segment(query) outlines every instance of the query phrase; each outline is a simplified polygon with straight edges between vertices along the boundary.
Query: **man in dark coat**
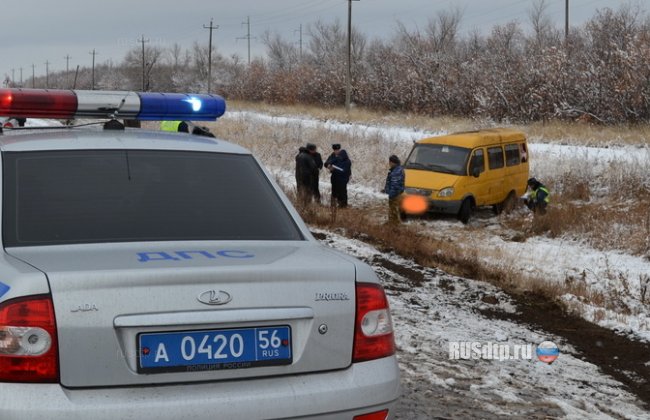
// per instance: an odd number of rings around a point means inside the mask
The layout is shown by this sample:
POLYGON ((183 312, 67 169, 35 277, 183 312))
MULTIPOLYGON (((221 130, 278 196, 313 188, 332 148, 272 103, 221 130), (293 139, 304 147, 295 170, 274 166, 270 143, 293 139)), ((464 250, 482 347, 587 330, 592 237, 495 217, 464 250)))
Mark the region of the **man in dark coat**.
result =
POLYGON ((392 225, 396 225, 400 223, 400 212, 401 196, 405 188, 405 174, 399 158, 395 155, 391 155, 389 158, 389 171, 385 183, 384 193, 388 194, 389 202, 388 223, 392 225))
POLYGON ((309 153, 313 159, 315 163, 316 167, 312 175, 312 186, 311 191, 313 195, 314 200, 317 204, 321 202, 321 197, 319 189, 319 179, 320 171, 323 167, 323 161, 321 155, 317 150, 317 146, 311 143, 307 143, 306 147, 309 153))
POLYGON ((309 153, 306 147, 300 147, 299 152, 295 159, 296 161, 296 168, 295 172, 298 197, 301 204, 306 204, 310 201, 312 196, 313 174, 315 170, 317 170, 315 162, 311 155, 309 153))
POLYGON ((325 167, 330 171, 331 175, 332 192, 331 205, 343 208, 347 207, 348 203, 347 190, 347 185, 351 176, 351 162, 345 150, 341 149, 340 144, 332 144, 333 153, 328 158, 325 163, 325 167))

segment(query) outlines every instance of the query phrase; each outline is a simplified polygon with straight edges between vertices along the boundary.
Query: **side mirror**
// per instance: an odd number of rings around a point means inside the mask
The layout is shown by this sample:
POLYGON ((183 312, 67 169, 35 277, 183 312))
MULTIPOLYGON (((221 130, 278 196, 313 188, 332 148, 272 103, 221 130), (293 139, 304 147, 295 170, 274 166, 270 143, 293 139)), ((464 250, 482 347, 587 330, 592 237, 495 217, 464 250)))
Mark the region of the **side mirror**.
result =
POLYGON ((476 177, 477 178, 479 177, 481 172, 479 167, 473 167, 472 170, 472 176, 476 177))

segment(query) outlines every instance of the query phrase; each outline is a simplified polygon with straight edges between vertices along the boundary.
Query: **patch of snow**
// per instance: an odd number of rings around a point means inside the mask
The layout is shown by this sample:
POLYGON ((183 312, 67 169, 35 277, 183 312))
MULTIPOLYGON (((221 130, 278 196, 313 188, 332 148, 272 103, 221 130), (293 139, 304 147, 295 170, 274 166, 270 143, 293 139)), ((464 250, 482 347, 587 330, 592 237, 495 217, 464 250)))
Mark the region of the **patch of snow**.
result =
MULTIPOLYGON (((512 322, 485 318, 477 309, 482 303, 480 297, 489 294, 498 296, 499 300, 509 299, 495 287, 485 283, 451 276, 434 269, 423 268, 410 261, 394 255, 382 253, 374 247, 355 239, 350 239, 328 231, 315 229, 326 237, 323 241, 326 245, 353 255, 371 264, 380 277, 389 297, 401 370, 406 373, 411 382, 415 378, 428 384, 419 386, 442 395, 443 399, 473 401, 472 405, 500 416, 518 416, 537 407, 545 414, 556 418, 560 413, 571 418, 607 418, 614 416, 629 418, 641 418, 647 413, 636 402, 636 398, 625 391, 621 384, 600 372, 597 367, 574 356, 574 349, 563 343, 561 339, 512 322), (538 344, 547 340, 555 342, 561 350, 559 358, 551 365, 537 361, 533 350, 533 359, 509 360, 450 360, 449 342, 498 342, 502 344, 538 344), (384 260, 421 273, 425 279, 421 285, 405 284, 404 277, 388 269, 380 263, 384 260), (615 398, 617 405, 610 404, 615 398)), ((400 403, 408 407, 410 397, 406 395, 400 403)), ((433 411, 432 416, 441 414, 433 411)))
MULTIPOLYGON (((455 219, 441 219, 422 222, 422 230, 434 232, 457 242, 473 241, 471 248, 479 251, 479 257, 487 264, 506 267, 560 284, 570 281, 584 282, 587 292, 618 293, 631 315, 622 316, 619 312, 586 306, 580 312, 585 319, 616 330, 632 334, 639 339, 650 340, 650 306, 640 301, 643 277, 650 272, 650 261, 643 257, 638 257, 615 251, 599 251, 581 243, 560 238, 533 237, 521 243, 502 239, 503 229, 496 218, 490 216, 482 221, 482 229, 476 230, 474 221, 468 226, 459 224, 455 219)), ((596 184, 606 182, 598 178, 626 179, 633 175, 635 179, 645 179, 650 186, 650 149, 647 145, 595 147, 566 145, 561 141, 554 143, 530 142, 529 146, 531 154, 531 174, 561 184, 563 177, 573 172, 588 179, 597 178, 596 184)), ((447 134, 447 131, 427 132, 406 127, 376 126, 317 120, 300 116, 277 117, 258 112, 230 111, 225 117, 278 126, 292 126, 309 129, 319 129, 358 136, 375 136, 385 142, 401 142, 408 144, 415 140, 435 135, 447 134)), ((379 180, 358 178, 354 177, 348 189, 354 205, 382 204, 387 196, 378 192, 379 180)), ((273 159, 269 159, 266 163, 285 188, 294 188, 295 182, 293 171, 275 168, 273 159)), ((331 185, 325 177, 320 182, 324 202, 331 185)), ((606 186, 602 186, 600 193, 607 194, 606 186)))

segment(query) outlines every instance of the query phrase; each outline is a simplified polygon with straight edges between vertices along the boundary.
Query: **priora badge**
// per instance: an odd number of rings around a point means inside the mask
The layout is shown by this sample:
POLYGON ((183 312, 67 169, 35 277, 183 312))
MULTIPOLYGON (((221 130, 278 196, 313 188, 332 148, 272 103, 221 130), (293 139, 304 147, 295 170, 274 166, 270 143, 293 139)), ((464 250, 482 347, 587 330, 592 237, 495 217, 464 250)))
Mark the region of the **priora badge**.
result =
POLYGON ((209 305, 222 305, 229 302, 233 299, 230 294, 224 291, 220 290, 209 290, 200 294, 197 299, 202 303, 209 305))

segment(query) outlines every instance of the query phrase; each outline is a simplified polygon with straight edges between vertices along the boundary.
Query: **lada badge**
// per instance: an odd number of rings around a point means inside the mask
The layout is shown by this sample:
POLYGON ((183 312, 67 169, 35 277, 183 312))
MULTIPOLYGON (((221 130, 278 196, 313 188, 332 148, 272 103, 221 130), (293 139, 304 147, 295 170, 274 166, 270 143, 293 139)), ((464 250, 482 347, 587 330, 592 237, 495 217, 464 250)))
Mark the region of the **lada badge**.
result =
POLYGON ((202 293, 196 298, 202 303, 208 305, 221 305, 226 304, 232 300, 231 294, 221 290, 208 290, 202 293))

